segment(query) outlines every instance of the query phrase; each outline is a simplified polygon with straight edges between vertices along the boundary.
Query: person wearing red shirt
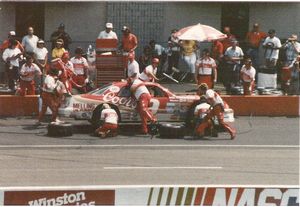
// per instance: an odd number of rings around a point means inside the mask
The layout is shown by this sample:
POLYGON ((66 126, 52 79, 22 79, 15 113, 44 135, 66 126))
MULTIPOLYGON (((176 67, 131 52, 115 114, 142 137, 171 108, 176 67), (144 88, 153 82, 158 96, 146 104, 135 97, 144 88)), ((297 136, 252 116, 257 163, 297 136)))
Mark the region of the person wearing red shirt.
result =
POLYGON ((213 41, 212 48, 211 52, 212 51, 211 57, 215 60, 217 65, 219 65, 221 61, 222 61, 224 48, 222 43, 218 40, 214 40, 216 41, 213 41))
POLYGON ((129 53, 133 53, 134 55, 134 50, 136 49, 138 44, 138 40, 136 36, 135 35, 131 33, 130 29, 128 27, 124 26, 122 30, 123 33, 122 42, 121 48, 124 52, 129 53))
POLYGON ((233 45, 231 44, 233 39, 236 39, 235 35, 231 34, 230 27, 226 26, 223 31, 225 35, 226 33, 227 37, 228 38, 226 38, 222 41, 223 47, 223 52, 224 54, 227 49, 228 48, 233 45))
POLYGON ((17 40, 16 39, 16 35, 15 31, 10 31, 8 34, 8 39, 4 40, 1 46, 0 47, 0 51, 2 52, 10 46, 10 40, 16 40, 17 42, 17 46, 16 46, 22 53, 24 52, 24 48, 21 43, 17 40))
POLYGON ((249 48, 247 51, 247 55, 252 59, 254 68, 258 68, 259 48, 260 45, 263 39, 264 39, 268 36, 267 35, 266 33, 259 30, 259 25, 260 24, 256 23, 253 25, 253 29, 246 34, 246 40, 245 40, 249 48))

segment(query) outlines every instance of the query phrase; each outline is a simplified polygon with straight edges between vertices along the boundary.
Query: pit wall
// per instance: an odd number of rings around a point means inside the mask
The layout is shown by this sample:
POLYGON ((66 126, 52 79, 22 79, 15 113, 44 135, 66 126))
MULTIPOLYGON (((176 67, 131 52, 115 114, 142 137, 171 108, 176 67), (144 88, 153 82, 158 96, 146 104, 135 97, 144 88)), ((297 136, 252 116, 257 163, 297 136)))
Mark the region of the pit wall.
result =
POLYGON ((115 187, 103 186, 94 186, 90 187, 59 187, 25 187, 0 189, 0 206, 13 205, 36 205, 41 206, 50 205, 54 206, 65 205, 97 205, 134 206, 185 206, 189 205, 214 206, 265 206, 269 205, 286 206, 299 206, 299 186, 271 186, 267 187, 241 186, 224 187, 220 186, 167 186, 169 187, 157 186, 153 187, 149 186, 145 187, 141 186, 119 186, 115 187))
MULTIPOLYGON (((234 111, 235 116, 247 116, 251 115, 256 116, 300 116, 300 96, 266 96, 262 95, 256 96, 233 96, 223 95, 222 97, 234 111)), ((0 116, 34 116, 38 114, 38 96, 25 96, 25 97, 10 95, 0 95, 0 116)))

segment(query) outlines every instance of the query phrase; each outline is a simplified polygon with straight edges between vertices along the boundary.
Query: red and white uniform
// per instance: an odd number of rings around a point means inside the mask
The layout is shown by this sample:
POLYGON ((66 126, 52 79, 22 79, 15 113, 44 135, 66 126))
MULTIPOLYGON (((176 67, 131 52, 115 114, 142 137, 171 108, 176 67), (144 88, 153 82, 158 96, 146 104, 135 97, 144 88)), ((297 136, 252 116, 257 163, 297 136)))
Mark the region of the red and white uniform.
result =
POLYGON ((69 60, 73 63, 74 71, 75 75, 76 74, 78 75, 73 77, 73 81, 77 84, 81 86, 85 84, 85 81, 87 77, 88 71, 88 64, 87 60, 83 57, 77 58, 78 57, 74 57, 69 60))
POLYGON ((101 113, 101 120, 104 120, 104 124, 101 126, 96 130, 98 133, 102 133, 107 134, 109 131, 116 132, 116 131, 118 127, 118 116, 115 110, 113 109, 103 109, 101 113))
POLYGON ((73 64, 71 61, 66 62, 66 63, 64 62, 60 59, 56 59, 56 61, 52 62, 52 67, 56 68, 57 70, 61 71, 59 77, 58 77, 60 81, 64 84, 66 90, 70 93, 71 93, 72 88, 72 84, 70 83, 70 79, 74 73, 73 64))
POLYGON ((151 111, 148 109, 151 97, 150 93, 142 80, 136 79, 135 79, 132 84, 130 89, 131 91, 134 95, 138 103, 137 105, 137 109, 140 115, 142 122, 142 127, 143 133, 148 133, 147 122, 149 120, 152 122, 156 121, 156 119, 153 115, 151 111))
POLYGON ((196 132, 200 135, 204 134, 205 129, 210 126, 210 119, 215 116, 218 118, 219 125, 224 127, 224 129, 228 131, 230 133, 232 140, 235 136, 236 130, 228 125, 228 124, 224 122, 224 103, 222 99, 219 94, 212 90, 213 89, 208 89, 205 94, 205 97, 212 108, 207 115, 202 123, 197 127, 196 132))
POLYGON ((154 68, 153 65, 149 65, 149 67, 148 65, 140 75, 139 78, 144 81, 153 82, 153 78, 149 75, 147 74, 151 73, 155 75, 156 75, 157 71, 157 67, 154 68))
POLYGON ((243 65, 240 72, 241 74, 241 80, 243 81, 244 95, 251 95, 253 91, 254 87, 254 83, 256 71, 252 65, 250 69, 247 69, 245 65, 243 65))
POLYGON ((139 71, 139 65, 137 61, 135 60, 131 61, 133 62, 128 61, 128 66, 127 73, 128 77, 132 77, 134 73, 137 73, 137 78, 138 78, 140 74, 139 71))
POLYGON ((34 63, 33 63, 30 65, 25 64, 21 67, 20 74, 20 95, 24 96, 26 93, 26 88, 27 90, 27 95, 35 95, 35 85, 34 78, 36 74, 40 76, 42 73, 39 67, 34 63))
POLYGON ((44 81, 42 91, 41 97, 42 99, 42 109, 40 113, 39 114, 39 121, 42 121, 42 119, 46 112, 48 107, 50 108, 52 112, 52 116, 51 120, 55 122, 58 114, 58 109, 60 105, 60 99, 58 95, 57 97, 56 91, 58 90, 56 90, 59 86, 61 82, 56 80, 56 77, 55 77, 51 75, 47 75, 44 81))
POLYGON ((209 88, 213 88, 214 79, 213 74, 217 66, 215 61, 213 58, 210 57, 206 58, 202 58, 196 61, 196 67, 198 70, 198 75, 197 77, 199 86, 201 83, 205 83, 207 84, 209 88))

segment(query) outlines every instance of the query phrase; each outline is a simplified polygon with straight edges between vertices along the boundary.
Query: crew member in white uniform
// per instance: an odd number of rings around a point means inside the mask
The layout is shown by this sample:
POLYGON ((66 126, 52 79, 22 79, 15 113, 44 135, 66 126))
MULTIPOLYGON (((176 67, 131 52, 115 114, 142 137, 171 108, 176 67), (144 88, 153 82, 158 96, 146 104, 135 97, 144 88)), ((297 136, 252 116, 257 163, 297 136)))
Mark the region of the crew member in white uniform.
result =
POLYGON ((143 81, 151 82, 155 82, 155 81, 159 80, 156 76, 158 64, 159 64, 159 59, 157 58, 153 58, 152 60, 152 64, 146 67, 142 73, 140 74, 139 78, 143 81))
POLYGON ((136 77, 137 79, 140 75, 139 70, 139 65, 137 61, 136 61, 134 57, 135 57, 134 54, 130 53, 128 56, 128 61, 127 74, 128 78, 136 77))
POLYGON ((103 104, 103 109, 101 112, 101 118, 99 118, 105 122, 97 129, 96 129, 95 133, 102 138, 106 138, 110 133, 111 136, 115 136, 117 135, 118 123, 118 116, 117 112, 113 109, 107 104, 103 104))
POLYGON ((255 85, 255 77, 256 71, 254 67, 252 67, 252 62, 250 58, 247 58, 245 61, 243 66, 242 66, 240 74, 242 82, 243 82, 244 95, 251 95, 253 94, 253 90, 255 85))

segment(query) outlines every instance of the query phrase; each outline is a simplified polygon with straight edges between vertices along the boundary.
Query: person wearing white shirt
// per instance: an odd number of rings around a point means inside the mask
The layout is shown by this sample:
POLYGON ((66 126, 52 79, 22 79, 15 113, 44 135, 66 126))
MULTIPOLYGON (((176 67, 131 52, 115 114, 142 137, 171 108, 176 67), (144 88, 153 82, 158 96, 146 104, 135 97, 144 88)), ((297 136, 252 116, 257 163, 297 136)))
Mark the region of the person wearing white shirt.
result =
POLYGON ((8 86, 10 90, 15 91, 16 83, 16 81, 19 77, 18 73, 19 67, 19 59, 21 58, 22 54, 22 52, 17 47, 18 43, 17 40, 10 40, 10 46, 6 49, 4 51, 2 55, 2 58, 6 64, 6 71, 8 78, 8 86))
POLYGON ((288 66, 292 64, 297 58, 300 52, 300 43, 298 42, 297 41, 297 36, 296 34, 292 34, 288 39, 286 43, 282 46, 285 50, 286 56, 286 60, 285 65, 288 66))
POLYGON ((264 55, 266 62, 266 67, 270 69, 275 67, 277 63, 277 61, 279 57, 279 50, 282 46, 279 38, 275 37, 276 32, 272 29, 270 29, 268 33, 269 35, 265 40, 263 43, 263 47, 265 48, 265 55, 264 55))
POLYGON ((159 59, 157 58, 153 58, 152 60, 152 64, 146 67, 142 73, 140 74, 139 78, 144 81, 153 82, 157 81, 158 80, 159 80, 156 76, 158 64, 159 64, 159 59))
POLYGON ((37 43, 39 39, 35 34, 34 36, 34 29, 31 27, 29 27, 28 30, 28 35, 24 36, 22 40, 22 44, 25 50, 25 52, 33 54, 37 46, 37 43))
POLYGON ((128 78, 139 78, 140 75, 139 70, 139 66, 138 62, 134 59, 134 56, 131 52, 128 56, 128 61, 127 74, 128 78))
POLYGON ((115 32, 111 30, 113 30, 113 24, 111 23, 106 23, 106 28, 103 32, 102 30, 98 36, 98 39, 118 39, 118 38, 115 32))
POLYGON ((95 132, 96 135, 102 137, 100 138, 105 138, 110 134, 111 136, 115 136, 117 135, 118 121, 118 116, 117 112, 113 109, 107 104, 103 104, 101 114, 100 120, 101 120, 104 122, 95 132))
POLYGON ((247 58, 245 61, 244 65, 242 66, 240 74, 242 82, 243 82, 244 95, 252 95, 253 93, 255 77, 256 71, 254 67, 252 67, 252 62, 250 58, 247 58))

